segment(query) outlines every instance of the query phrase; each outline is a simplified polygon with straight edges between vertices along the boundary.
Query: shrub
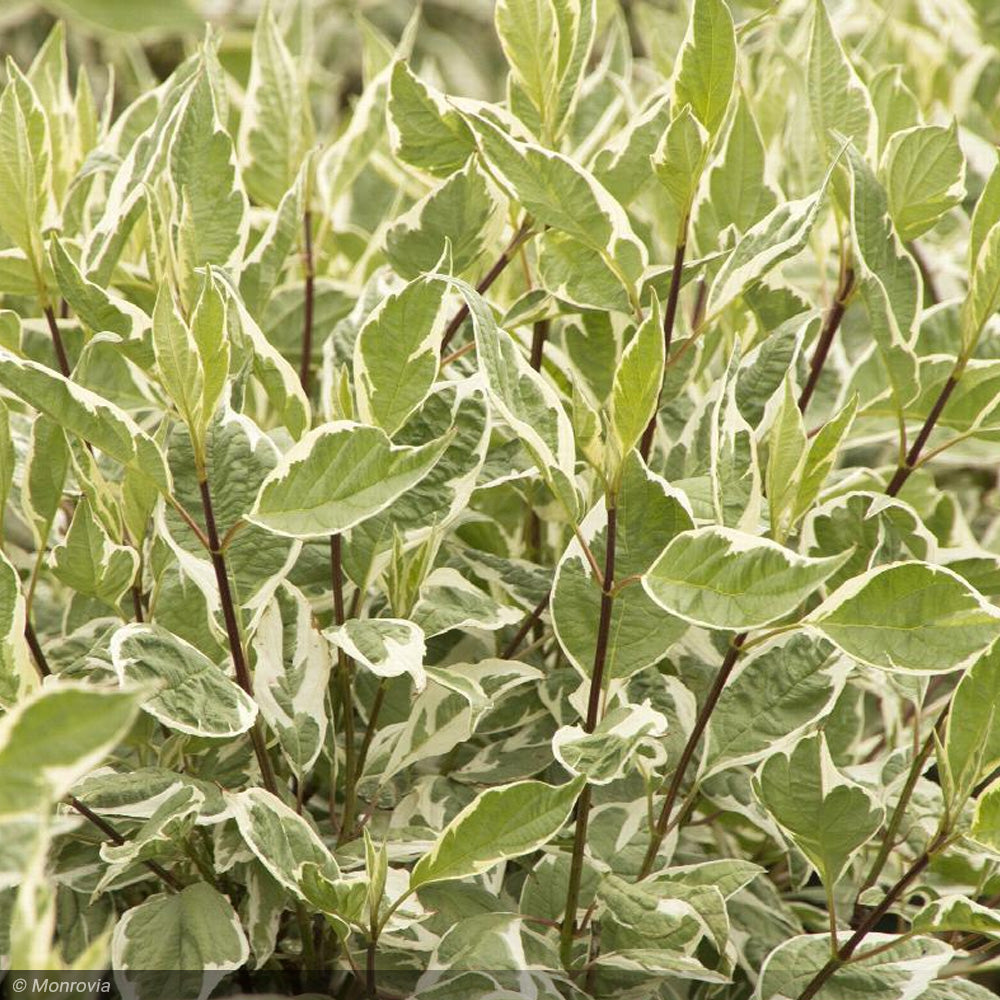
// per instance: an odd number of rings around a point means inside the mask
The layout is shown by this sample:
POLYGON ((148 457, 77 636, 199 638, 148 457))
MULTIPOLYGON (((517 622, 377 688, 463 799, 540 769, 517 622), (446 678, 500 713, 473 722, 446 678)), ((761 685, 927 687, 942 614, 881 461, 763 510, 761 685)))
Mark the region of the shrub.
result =
POLYGON ((93 96, 87 70, 71 86, 63 27, 58 24, 25 72, 11 60, 0 99, 0 490, 5 546, 0 568, 0 956, 13 969, 113 969, 140 996, 204 997, 212 988, 315 989, 398 996, 504 996, 932 1000, 994 995, 968 978, 993 964, 1000 935, 1000 628, 995 449, 1000 431, 1000 178, 994 150, 998 59, 968 10, 945 37, 946 7, 692 2, 688 23, 657 8, 579 0, 497 0, 494 24, 510 75, 499 103, 444 95, 432 59, 412 59, 417 16, 396 45, 364 21, 364 85, 351 113, 332 126, 306 29, 265 8, 255 28, 248 77, 222 64, 213 30, 163 83, 121 108, 93 96))

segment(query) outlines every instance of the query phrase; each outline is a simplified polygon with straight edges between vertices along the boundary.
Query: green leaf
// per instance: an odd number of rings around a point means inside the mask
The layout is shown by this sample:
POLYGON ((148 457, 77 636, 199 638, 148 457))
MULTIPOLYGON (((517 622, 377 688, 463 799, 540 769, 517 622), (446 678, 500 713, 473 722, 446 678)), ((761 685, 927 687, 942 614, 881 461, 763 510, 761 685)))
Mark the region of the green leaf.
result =
POLYGON ((163 388, 177 407, 186 424, 196 430, 201 423, 201 402, 204 389, 204 373, 199 352, 191 331, 180 315, 169 283, 163 283, 158 291, 153 316, 153 349, 163 388))
POLYGON ((411 619, 428 638, 456 629, 481 629, 494 631, 506 626, 520 623, 524 615, 519 609, 501 604, 462 576, 455 568, 439 567, 431 572, 421 586, 419 599, 411 612, 411 619))
MULTIPOLYGON (((952 957, 953 950, 944 942, 925 936, 901 940, 893 946, 893 935, 872 932, 866 936, 858 954, 877 949, 878 953, 869 958, 862 957, 836 970, 817 995, 817 1000, 837 1000, 849 996, 863 996, 867 1000, 900 1000, 904 997, 923 998, 927 987, 952 957)), ((829 934, 812 934, 788 938, 771 951, 761 968, 757 991, 760 1000, 781 1000, 799 995, 830 958, 831 948, 829 934)))
POLYGON ((540 283, 545 290, 560 300, 584 309, 612 310, 628 314, 632 311, 628 287, 608 265, 603 255, 575 238, 556 230, 548 230, 537 237, 538 269, 540 283))
POLYGON ((86 278, 59 238, 53 238, 50 245, 50 257, 54 274, 63 297, 76 315, 94 333, 109 331, 125 339, 137 339, 150 325, 149 317, 140 309, 86 278))
POLYGON ((699 246, 718 246, 722 232, 734 225, 738 233, 745 233, 775 208, 778 202, 779 193, 767 175, 764 144, 750 105, 742 90, 737 97, 735 109, 726 137, 721 158, 715 162, 708 172, 707 196, 698 203, 695 228, 699 234, 699 246))
POLYGON ((277 737, 283 753, 301 782, 316 763, 329 731, 325 697, 332 665, 329 648, 313 623, 312 611, 303 594, 285 581, 278 589, 261 614, 253 641, 256 663, 254 674, 254 696, 264 720, 277 737))
POLYGON ((262 484, 255 503, 247 519, 271 532, 297 538, 321 538, 344 531, 379 513, 430 472, 449 444, 448 437, 415 447, 393 445, 383 430, 347 421, 337 421, 317 427, 291 449, 262 484))
POLYGON ((232 314, 237 321, 236 325, 248 344, 254 372, 261 383, 278 418, 295 438, 299 438, 311 422, 311 409, 308 398, 303 391, 297 374, 282 354, 271 345, 241 299, 234 282, 224 271, 214 269, 211 273, 233 308, 232 314))
POLYGON ((944 737, 944 757, 948 768, 951 785, 955 790, 956 805, 971 793, 972 789, 1000 765, 1000 714, 997 707, 1000 703, 1000 644, 994 643, 963 675, 955 691, 944 737))
MULTIPOLYGON (((693 523, 684 498, 659 477, 647 469, 634 449, 625 459, 617 500, 617 532, 615 578, 620 580, 646 572, 664 546, 693 523)), ((642 588, 633 584, 622 589, 614 598, 606 659, 606 677, 625 678, 659 661, 686 630, 686 625, 671 614, 665 614, 642 588)), ((552 602, 553 627, 563 651, 580 674, 589 679, 593 668, 602 594, 578 539, 572 540, 559 562, 553 587, 552 602)), ((605 556, 607 513, 603 502, 598 502, 585 519, 580 532, 600 566, 605 556)))
POLYGON ((654 296, 647 316, 625 348, 615 374, 610 405, 610 419, 620 456, 627 456, 639 441, 649 422, 657 411, 665 359, 663 330, 659 302, 654 296))
POLYGON ((921 119, 921 112, 919 102, 904 80, 900 66, 889 66, 876 73, 869 83, 869 89, 879 128, 878 152, 881 156, 890 137, 895 134, 917 125, 921 119))
POLYGON ((293 184, 306 153, 314 138, 309 106, 304 82, 268 5, 257 21, 252 44, 250 73, 238 141, 247 189, 254 200, 268 206, 276 207, 293 184))
POLYGON ((637 283, 647 263, 646 248, 635 235, 624 210, 591 174, 562 154, 514 139, 483 116, 469 114, 466 120, 475 133, 480 149, 493 175, 536 221, 562 231, 602 255, 609 267, 619 273, 626 286, 637 283))
POLYGON ((495 24, 500 43, 511 69, 512 78, 531 103, 549 135, 554 124, 556 95, 558 83, 560 36, 555 4, 550 0, 498 0, 494 12, 495 24))
POLYGON ((44 260, 41 241, 42 224, 48 201, 51 172, 50 139, 46 116, 33 87, 9 57, 5 66, 8 82, 0 95, 0 187, 6 192, 0 207, 0 228, 27 255, 37 276, 44 260))
POLYGON ((575 449, 572 427, 556 393, 544 376, 532 368, 509 334, 498 326, 487 303, 473 288, 458 279, 452 281, 468 305, 473 324, 479 369, 485 379, 490 400, 499 415, 521 439, 538 464, 540 473, 572 512, 576 510, 575 471, 575 449))
POLYGON ((206 270, 200 293, 191 321, 191 333, 199 355, 203 381, 199 412, 201 429, 208 426, 225 394, 229 373, 230 351, 226 303, 215 283, 211 270, 206 270))
POLYGON ((974 933, 992 937, 1000 936, 1000 919, 995 910, 959 894, 949 894, 930 901, 914 915, 911 925, 912 929, 919 933, 940 933, 956 931, 974 933))
POLYGON ((461 114, 449 105, 443 95, 417 78, 404 61, 396 61, 391 73, 387 108, 390 122, 390 139, 395 155, 405 162, 436 176, 446 177, 462 167, 475 151, 475 140, 461 114))
POLYGON ((916 387, 916 362, 910 343, 920 304, 920 280, 917 266, 909 254, 904 251, 890 220, 887 195, 861 154, 851 148, 848 152, 851 191, 850 212, 851 226, 856 248, 856 266, 860 285, 870 317, 873 337, 877 345, 899 406, 905 405, 912 396, 916 387))
POLYGON ((819 559, 803 557, 772 541, 727 528, 712 526, 681 533, 669 544, 643 578, 643 587, 657 604, 686 621, 706 627, 742 631, 767 625, 791 613, 845 562, 845 555, 819 559))
POLYGON ((359 415, 364 422, 380 427, 392 437, 426 398, 437 377, 439 365, 439 347, 447 316, 447 304, 444 282, 430 277, 422 277, 411 282, 398 292, 385 298, 362 327, 355 342, 354 361, 354 382, 359 415))
POLYGON ((199 882, 186 887, 180 893, 159 893, 126 911, 116 926, 111 944, 112 961, 117 974, 137 996, 156 995, 162 988, 178 1000, 203 1000, 228 971, 240 968, 249 957, 249 946, 238 916, 227 898, 207 883, 199 882))
POLYGON ((801 740, 792 749, 773 754, 762 764, 754 779, 754 789, 761 802, 815 868, 827 889, 831 890, 843 874, 852 856, 878 832, 884 819, 884 810, 870 791, 847 778, 834 765, 824 737, 821 733, 801 740))
POLYGON ((955 573, 943 567, 914 562, 878 568, 843 584, 805 620, 854 659, 885 670, 922 673, 943 673, 969 666, 1000 634, 1000 614, 955 573))
POLYGON ((986 324, 1000 307, 1000 222, 987 232, 972 272, 968 293, 962 307, 961 320, 962 355, 967 356, 972 352, 986 324))
POLYGON ((317 866, 324 877, 335 881, 339 876, 339 869, 332 855, 313 828, 303 818, 273 795, 261 788, 251 788, 239 793, 227 793, 226 798, 231 807, 240 833, 248 848, 279 884, 297 896, 305 899, 301 886, 304 870, 308 866, 317 866))
POLYGON ((993 169, 976 203, 972 218, 969 237, 968 258, 970 272, 974 270, 988 233, 1000 222, 1000 161, 993 164, 993 169))
POLYGON ((104 843, 100 850, 101 858, 107 865, 94 892, 102 892, 128 874, 132 867, 144 861, 161 859, 170 862, 180 853, 179 847, 189 835, 205 801, 205 795, 193 784, 179 784, 157 807, 150 818, 143 823, 129 840, 122 844, 104 843))
POLYGON ((836 460, 839 448, 851 428, 857 406, 855 398, 823 425, 811 441, 807 436, 790 378, 786 383, 782 403, 772 424, 769 436, 769 451, 766 481, 771 533, 775 540, 783 542, 817 499, 836 460))
POLYGON ((35 693, 6 713, 0 721, 0 769, 5 777, 0 789, 0 817, 44 813, 70 791, 75 783, 99 765, 129 731, 138 712, 138 697, 135 691, 121 692, 63 681, 35 693))
POLYGON ((814 0, 810 44, 805 68, 810 116, 817 138, 830 153, 839 144, 832 133, 837 133, 853 141, 862 154, 871 152, 877 137, 877 122, 869 93, 848 59, 831 23, 824 0, 814 0))
POLYGON ((488 248, 494 245, 500 236, 503 219, 498 192, 475 161, 470 161, 464 168, 454 173, 439 186, 430 191, 407 212, 396 219, 385 235, 386 255, 394 270, 404 278, 412 280, 425 272, 433 271, 449 248, 451 268, 454 274, 460 275, 474 266, 488 248))
POLYGON ((735 79, 737 47, 732 16, 724 0, 694 0, 688 29, 678 54, 674 82, 674 101, 677 108, 689 104, 705 129, 713 136, 718 131, 725 116, 731 97, 735 79))
POLYGON ((649 162, 671 120, 671 110, 668 97, 658 94, 650 98, 646 106, 619 131, 611 143, 599 152, 594 162, 593 171, 598 181, 626 208, 647 185, 651 178, 649 162))
POLYGON ((778 265, 800 253, 804 249, 817 217, 826 186, 826 181, 819 191, 805 198, 780 203, 744 234, 711 283, 706 303, 707 315, 715 314, 730 304, 778 265))
POLYGON ((142 703, 143 710, 169 727, 190 735, 220 738, 234 736, 247 731, 254 723, 257 716, 257 707, 252 698, 227 677, 221 668, 193 646, 160 626, 132 623, 119 629, 112 638, 110 648, 112 661, 120 682, 147 686, 155 692, 142 703))
POLYGON ((916 127, 892 134, 885 151, 883 169, 890 213, 900 238, 905 241, 914 239, 933 227, 945 213, 961 203, 965 196, 965 159, 958 141, 957 121, 947 128, 933 125, 916 127))
POLYGON ((424 658, 426 650, 423 633, 417 625, 408 620, 387 618, 374 619, 353 619, 340 626, 325 630, 324 634, 330 643, 379 677, 389 678, 407 675, 413 679, 415 690, 422 691, 426 684, 426 674, 424 670, 424 658))
POLYGON ((139 556, 133 548, 115 543, 100 522, 88 501, 82 499, 75 508, 70 526, 63 540, 51 550, 50 565, 55 576, 68 587, 114 606, 133 582, 139 567, 139 556))
POLYGON ((462 878, 486 872, 502 861, 535 851, 556 836, 568 820, 585 780, 581 776, 558 787, 536 781, 522 781, 486 790, 457 815, 440 835, 432 849, 419 860, 411 874, 410 889, 433 882, 462 878))
POLYGON ((43 365, 19 357, 0 346, 0 384, 67 430, 78 435, 114 459, 149 477, 161 491, 170 492, 170 478, 164 457, 156 442, 139 427, 128 414, 107 400, 67 379, 43 365))
POLYGON ((755 763, 772 752, 786 751, 810 729, 831 712, 846 683, 853 666, 849 659, 837 653, 830 644, 803 633, 793 633, 780 636, 750 651, 741 661, 724 688, 709 721, 702 764, 703 779, 728 768, 755 763))
POLYGON ((63 431, 56 422, 41 413, 32 423, 30 445, 23 471, 21 494, 22 509, 27 516, 40 548, 48 541, 52 526, 61 504, 69 463, 69 452, 63 431))
POLYGON ((562 726, 553 737, 553 754, 562 766, 573 775, 583 775, 590 784, 604 785, 624 776, 641 762, 640 766, 648 772, 665 762, 666 756, 662 749, 662 739, 667 729, 667 717, 651 708, 648 700, 641 705, 620 705, 608 711, 592 733, 588 733, 580 726, 562 726))
MULTIPOLYGON (((686 104, 671 122, 651 159, 653 170, 675 208, 680 219, 686 219, 690 212, 706 161, 709 148, 709 135, 695 117, 690 105, 686 104)), ((719 5, 724 7, 723 2, 719 0, 719 5)))
POLYGON ((37 675, 29 660, 29 653, 25 637, 25 605, 21 590, 19 575, 6 556, 0 553, 0 708, 8 711, 36 686, 37 675))
POLYGON ((232 143, 221 123, 207 74, 203 73, 190 92, 169 148, 170 176, 174 190, 173 223, 177 248, 179 279, 183 300, 190 306, 194 301, 200 281, 194 270, 209 264, 229 267, 242 256, 248 233, 248 203, 237 169, 232 143))
POLYGON ((802 469, 808 448, 807 437, 791 378, 786 378, 781 405, 776 414, 768 436, 768 461, 765 479, 771 535, 778 543, 783 543, 791 531, 802 469))

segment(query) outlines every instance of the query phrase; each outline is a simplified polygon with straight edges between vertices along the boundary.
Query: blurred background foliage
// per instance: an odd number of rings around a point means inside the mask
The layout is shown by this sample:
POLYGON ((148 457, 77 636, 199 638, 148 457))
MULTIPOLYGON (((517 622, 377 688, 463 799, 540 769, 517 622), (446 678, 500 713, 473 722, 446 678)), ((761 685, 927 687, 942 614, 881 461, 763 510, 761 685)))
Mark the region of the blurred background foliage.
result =
MULTIPOLYGON (((330 134, 367 79, 404 35, 408 24, 420 22, 413 39, 413 63, 423 77, 448 93, 488 100, 501 99, 507 70, 493 30, 493 0, 271 0, 292 51, 311 62, 314 112, 320 134, 330 134)), ((12 56, 22 67, 30 63, 57 18, 66 19, 71 62, 86 67, 94 90, 100 99, 113 84, 116 110, 164 79, 200 42, 207 25, 221 36, 220 59, 238 84, 247 82, 253 26, 263 5, 261 0, 0 0, 0 57, 12 56)), ((962 123, 992 143, 1000 137, 1000 0, 846 0, 836 5, 838 29, 861 68, 900 65, 906 82, 925 108, 936 104, 956 110, 962 123)), ((688 0, 599 0, 600 38, 607 38, 610 21, 619 20, 636 56, 648 57, 650 68, 668 77, 688 19, 688 0)), ((784 23, 791 53, 802 3, 773 0, 739 0, 730 4, 738 20, 753 28, 756 13, 784 23)))

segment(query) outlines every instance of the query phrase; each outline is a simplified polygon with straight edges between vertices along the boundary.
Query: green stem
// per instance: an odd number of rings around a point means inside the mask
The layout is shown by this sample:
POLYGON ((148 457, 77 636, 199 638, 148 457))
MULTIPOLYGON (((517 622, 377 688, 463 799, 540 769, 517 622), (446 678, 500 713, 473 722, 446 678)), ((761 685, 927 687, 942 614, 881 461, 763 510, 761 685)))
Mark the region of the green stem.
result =
MULTIPOLYGON (((602 578, 602 594, 586 718, 584 728, 587 733, 593 733, 599 720, 614 598, 612 590, 616 555, 617 513, 613 498, 608 498, 605 566, 602 578)), ((591 801, 591 792, 589 784, 582 791, 576 807, 576 823, 565 910, 560 934, 560 955, 563 966, 568 970, 572 962, 572 951, 581 884, 591 801)))

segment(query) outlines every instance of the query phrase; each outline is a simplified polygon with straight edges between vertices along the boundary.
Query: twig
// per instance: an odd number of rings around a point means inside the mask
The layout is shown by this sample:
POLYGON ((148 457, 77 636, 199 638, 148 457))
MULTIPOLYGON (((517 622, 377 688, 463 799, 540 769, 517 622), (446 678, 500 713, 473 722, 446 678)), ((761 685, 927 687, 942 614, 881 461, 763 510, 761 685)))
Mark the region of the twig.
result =
MULTIPOLYGON (((527 217, 521 225, 508 245, 483 279, 477 284, 476 289, 480 294, 485 293, 503 272, 514 257, 521 244, 531 235, 533 222, 527 217)), ((441 348, 442 354, 446 349, 469 315, 469 309, 467 304, 463 304, 449 323, 442 337, 441 348)))
POLYGON ((840 326, 850 297, 854 287, 855 275, 853 268, 846 266, 842 270, 835 300, 827 314, 823 327, 818 338, 811 361, 809 375, 798 401, 798 407, 801 413, 805 413, 819 380, 830 350, 840 326))
POLYGON ((312 353, 314 307, 314 267, 312 237, 311 210, 306 206, 303 216, 304 247, 303 254, 304 278, 304 316, 301 348, 300 373, 300 382, 304 392, 308 395, 310 386, 311 359, 312 353))
POLYGON ((541 617, 548 605, 551 597, 551 590, 549 590, 525 619, 515 635, 505 647, 501 653, 501 659, 509 659, 514 655, 532 627, 541 617))
MULTIPOLYGON (((238 684, 248 696, 253 697, 253 686, 252 679, 246 660, 224 553, 221 548, 207 476, 200 476, 199 486, 206 527, 208 546, 217 583, 230 652, 238 684)), ((278 797, 278 787, 261 726, 257 719, 249 731, 265 788, 278 797)))
POLYGON ((46 657, 32 625, 30 621, 26 620, 25 625, 24 632, 27 643, 37 668, 39 675, 43 678, 51 675, 51 671, 48 665, 46 657))
POLYGON ((885 492, 890 497, 896 497, 920 460, 921 453, 959 380, 963 366, 961 360, 946 381, 913 444, 907 453, 904 462, 898 466, 885 492))
POLYGON ((697 717, 674 772, 640 871, 639 880, 650 874, 657 855, 669 828, 671 814, 684 777, 712 713, 729 677, 737 663, 747 636, 745 632, 736 636, 732 641, 697 717))
POLYGON ((68 380, 71 376, 71 371, 56 317, 51 305, 45 305, 43 311, 48 325, 61 374, 68 380))
POLYGON ((685 217, 680 230, 681 236, 676 245, 670 284, 663 322, 664 358, 664 372, 661 376, 660 389, 657 398, 657 405, 646 427, 641 440, 639 450, 644 462, 648 460, 657 425, 663 383, 672 340, 682 282, 683 266, 686 250, 687 219, 685 217))
MULTIPOLYGON (((127 842, 110 824, 75 797, 69 796, 67 800, 70 806, 100 830, 118 847, 127 842)), ((146 867, 160 878, 168 888, 175 892, 182 892, 183 886, 174 876, 155 861, 146 859, 142 861, 146 867)))
MULTIPOLYGON (((614 578, 617 522, 617 510, 609 499, 607 511, 606 549, 598 627, 584 731, 591 734, 597 726, 603 689, 614 596, 611 590, 614 578)), ((584 855, 591 802, 591 789, 589 784, 584 786, 577 803, 575 833, 568 884, 567 897, 560 938, 560 956, 564 967, 569 969, 572 959, 572 950, 582 877, 584 855)))

